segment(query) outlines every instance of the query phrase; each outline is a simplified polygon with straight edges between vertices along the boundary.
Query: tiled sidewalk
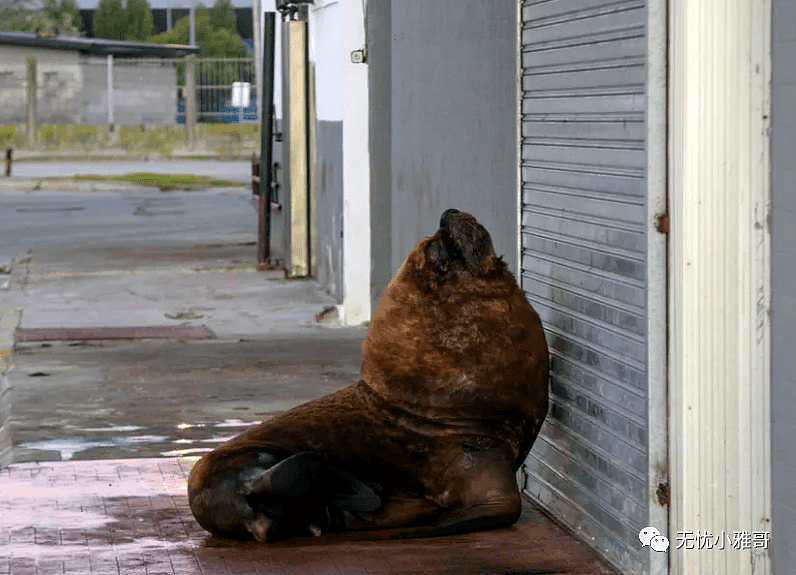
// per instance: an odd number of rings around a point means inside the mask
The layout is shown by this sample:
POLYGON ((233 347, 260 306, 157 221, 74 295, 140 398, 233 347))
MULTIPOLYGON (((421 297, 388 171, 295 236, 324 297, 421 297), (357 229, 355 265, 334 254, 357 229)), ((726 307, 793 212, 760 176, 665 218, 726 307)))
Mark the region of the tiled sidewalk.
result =
POLYGON ((18 464, 0 471, 0 575, 167 575, 225 575, 308 574, 363 575, 374 574, 523 575, 551 573, 614 575, 591 552, 529 504, 518 524, 511 528, 449 537, 401 541, 385 540, 386 533, 350 534, 303 539, 279 544, 238 543, 211 537, 196 524, 188 508, 184 479, 197 458, 172 458, 18 464))

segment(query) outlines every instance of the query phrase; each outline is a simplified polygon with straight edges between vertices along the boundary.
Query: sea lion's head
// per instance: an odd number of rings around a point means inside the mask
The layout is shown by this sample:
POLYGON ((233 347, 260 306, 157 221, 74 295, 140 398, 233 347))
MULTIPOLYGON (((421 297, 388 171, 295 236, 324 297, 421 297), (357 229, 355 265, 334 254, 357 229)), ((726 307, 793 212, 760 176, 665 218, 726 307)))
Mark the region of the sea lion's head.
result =
POLYGON ((438 230, 431 236, 422 239, 418 242, 388 286, 381 307, 394 295, 402 294, 406 296, 416 291, 418 296, 440 303, 447 301, 460 301, 471 294, 480 299, 505 296, 507 292, 517 289, 517 283, 502 258, 496 254, 490 234, 484 226, 471 214, 454 209, 446 209, 440 218, 438 230))
POLYGON ((436 233, 418 242, 390 283, 371 321, 363 347, 362 376, 365 382, 392 403, 432 418, 444 413, 454 416, 502 419, 507 410, 519 410, 528 416, 547 394, 547 348, 540 320, 506 264, 496 253, 490 234, 473 215, 449 208, 442 215, 436 233))
POLYGON ((447 209, 441 216, 438 230, 432 237, 427 240, 425 248, 425 257, 428 263, 436 267, 438 274, 445 275, 458 270, 465 270, 474 276, 478 276, 489 270, 490 264, 494 264, 495 253, 490 233, 470 214, 454 209, 447 209))

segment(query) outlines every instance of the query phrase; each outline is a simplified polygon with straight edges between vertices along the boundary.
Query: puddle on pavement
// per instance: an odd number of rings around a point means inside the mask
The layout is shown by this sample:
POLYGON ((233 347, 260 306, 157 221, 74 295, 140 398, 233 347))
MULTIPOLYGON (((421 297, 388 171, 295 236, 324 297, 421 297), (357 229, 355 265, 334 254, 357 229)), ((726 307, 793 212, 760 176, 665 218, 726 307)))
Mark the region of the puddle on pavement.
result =
POLYGON ((67 461, 72 459, 76 453, 100 447, 121 447, 135 445, 160 443, 167 442, 170 438, 163 436, 142 435, 138 436, 115 436, 102 440, 79 437, 65 437, 54 440, 48 440, 33 442, 25 442, 18 444, 19 448, 45 451, 59 451, 62 461, 67 461))
POLYGON ((220 423, 214 424, 214 427, 249 427, 260 424, 262 421, 244 421, 235 419, 233 420, 227 420, 220 423))
POLYGON ((137 426, 111 426, 113 427, 95 428, 82 428, 81 431, 104 432, 122 432, 139 431, 145 429, 145 427, 137 426))
POLYGON ((131 425, 119 425, 106 427, 82 428, 78 431, 92 433, 93 437, 70 436, 36 441, 20 442, 17 447, 25 450, 58 452, 62 461, 70 461, 79 453, 98 448, 121 448, 173 443, 187 446, 183 449, 174 449, 152 454, 164 457, 170 457, 202 454, 211 451, 216 445, 208 446, 206 444, 221 444, 235 436, 236 432, 260 423, 260 421, 247 421, 236 419, 231 419, 220 422, 182 422, 174 426, 175 434, 163 435, 161 433, 169 433, 168 429, 159 428, 152 434, 140 434, 147 427, 131 425), (181 437, 181 433, 194 429, 222 429, 229 432, 218 435, 214 434, 210 437, 192 438, 181 437), (108 437, 100 435, 105 433, 114 434, 108 437), (134 435, 126 435, 129 433, 139 433, 134 435))

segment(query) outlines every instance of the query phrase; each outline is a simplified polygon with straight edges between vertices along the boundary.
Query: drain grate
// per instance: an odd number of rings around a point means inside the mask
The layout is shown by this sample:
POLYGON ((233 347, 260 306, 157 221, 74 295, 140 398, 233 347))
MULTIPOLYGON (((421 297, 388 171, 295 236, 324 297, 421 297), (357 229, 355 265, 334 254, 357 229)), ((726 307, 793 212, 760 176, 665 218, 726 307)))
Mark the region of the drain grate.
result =
POLYGON ((137 339, 210 339, 216 337, 206 326, 142 326, 138 327, 65 327, 43 328, 17 328, 15 340, 19 342, 48 341, 79 340, 137 339))

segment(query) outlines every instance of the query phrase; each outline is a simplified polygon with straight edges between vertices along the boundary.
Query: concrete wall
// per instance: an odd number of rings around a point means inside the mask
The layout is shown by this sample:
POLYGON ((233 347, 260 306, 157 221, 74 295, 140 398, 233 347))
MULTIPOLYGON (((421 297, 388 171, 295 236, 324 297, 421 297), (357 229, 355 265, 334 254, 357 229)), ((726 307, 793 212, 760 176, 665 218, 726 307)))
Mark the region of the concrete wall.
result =
POLYGON ((793 544, 796 527, 796 502, 793 495, 793 487, 796 483, 796 364, 796 289, 796 165, 796 67, 796 3, 792 0, 773 0, 772 104, 771 171, 773 219, 772 224, 772 371, 771 375, 772 437, 772 535, 771 540, 774 575, 796 575, 796 548, 793 544))
POLYGON ((24 123, 26 119, 26 90, 27 82, 26 61, 29 56, 37 57, 37 89, 38 101, 37 116, 40 123, 75 123, 79 121, 78 108, 82 82, 79 55, 75 52, 16 46, 0 46, 0 124, 24 123))
POLYGON ((315 210, 316 233, 312 246, 316 259, 316 279, 341 303, 343 299, 343 122, 344 105, 343 56, 343 4, 334 0, 319 0, 311 9, 309 14, 310 58, 315 64, 316 123, 315 128, 315 169, 314 173, 316 199, 315 210))
POLYGON ((368 0, 366 19, 368 34, 367 42, 369 99, 370 112, 369 120, 370 172, 370 218, 374 228, 371 238, 371 272, 371 310, 375 310, 394 272, 392 253, 392 181, 391 167, 392 149, 392 118, 391 59, 392 55, 391 8, 392 0, 368 0))
MULTIPOLYGON (((107 103, 107 71, 105 59, 81 57, 77 52, 15 46, 0 46, 0 125, 26 122, 26 61, 29 56, 37 57, 37 119, 40 124, 106 124, 108 120, 107 103)), ((114 73, 114 120, 117 125, 155 124, 162 125, 175 125, 177 112, 177 78, 175 65, 147 65, 117 60, 114 73)))
MULTIPOLYGON (((113 86, 114 125, 154 124, 161 125, 176 125, 177 113, 177 92, 178 88, 176 66, 172 64, 162 65, 143 64, 133 61, 116 60, 114 64, 113 86)), ((107 63, 106 59, 86 58, 82 60, 83 79, 79 105, 80 122, 88 124, 108 124, 107 63)))
POLYGON ((516 146, 517 140, 516 1, 463 0, 455 3, 372 0, 368 4, 368 48, 371 116, 370 120, 372 248, 373 253, 372 300, 379 300, 389 278, 396 271, 419 238, 436 232, 441 212, 451 207, 474 213, 490 232, 496 249, 517 271, 517 191, 516 146), (389 272, 379 266, 379 259, 388 260, 389 272))

